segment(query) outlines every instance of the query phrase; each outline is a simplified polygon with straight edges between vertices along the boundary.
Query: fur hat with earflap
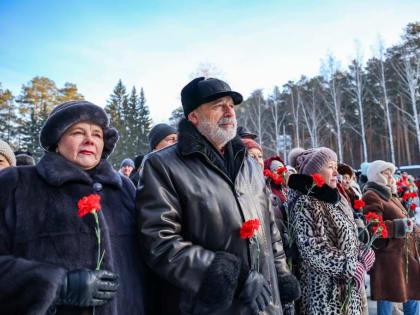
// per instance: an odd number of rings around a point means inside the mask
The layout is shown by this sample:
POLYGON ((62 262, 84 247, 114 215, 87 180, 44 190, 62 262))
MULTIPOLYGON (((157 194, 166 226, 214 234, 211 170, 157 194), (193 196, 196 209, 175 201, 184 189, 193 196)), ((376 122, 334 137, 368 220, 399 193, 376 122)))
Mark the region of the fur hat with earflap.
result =
POLYGON ((395 172, 395 167, 392 163, 381 160, 377 160, 369 164, 367 171, 367 177, 369 182, 374 182, 378 184, 385 185, 386 187, 387 183, 387 179, 386 178, 381 172, 387 169, 390 169, 393 175, 395 172))

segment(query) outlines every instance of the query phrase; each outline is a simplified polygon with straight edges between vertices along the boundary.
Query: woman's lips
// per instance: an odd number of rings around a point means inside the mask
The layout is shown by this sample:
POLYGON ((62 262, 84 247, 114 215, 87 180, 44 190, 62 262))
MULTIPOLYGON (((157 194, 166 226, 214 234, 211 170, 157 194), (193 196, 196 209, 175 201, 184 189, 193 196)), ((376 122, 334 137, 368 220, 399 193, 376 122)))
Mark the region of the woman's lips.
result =
POLYGON ((94 155, 94 152, 87 150, 81 150, 80 152, 81 154, 90 155, 94 155))

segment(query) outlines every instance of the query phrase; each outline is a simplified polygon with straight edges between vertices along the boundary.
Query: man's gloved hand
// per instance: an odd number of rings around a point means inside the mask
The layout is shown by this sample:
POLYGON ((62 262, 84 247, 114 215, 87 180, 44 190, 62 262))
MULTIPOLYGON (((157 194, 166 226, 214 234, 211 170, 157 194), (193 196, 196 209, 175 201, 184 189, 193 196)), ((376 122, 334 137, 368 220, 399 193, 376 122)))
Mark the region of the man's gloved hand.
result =
POLYGON ((104 304, 110 300, 115 296, 118 286, 118 276, 110 271, 102 270, 97 270, 79 269, 77 270, 69 271, 65 277, 58 294, 57 305, 69 305, 82 307, 93 306, 99 306, 104 304))
POLYGON ((243 305, 249 306, 252 310, 254 314, 258 314, 260 312, 264 310, 269 303, 272 295, 271 289, 269 284, 262 274, 255 271, 251 271, 248 276, 244 284, 241 292, 239 298, 243 305))

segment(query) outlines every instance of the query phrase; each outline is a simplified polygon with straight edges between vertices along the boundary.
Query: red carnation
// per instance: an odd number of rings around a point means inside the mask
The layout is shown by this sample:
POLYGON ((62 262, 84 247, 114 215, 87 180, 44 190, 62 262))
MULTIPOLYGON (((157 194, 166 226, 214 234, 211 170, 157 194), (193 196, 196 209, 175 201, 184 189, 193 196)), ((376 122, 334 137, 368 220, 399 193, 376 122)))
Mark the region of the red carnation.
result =
POLYGON ((270 176, 271 172, 270 170, 266 169, 264 171, 264 176, 266 177, 270 176))
POLYGON ((385 238, 389 235, 388 234, 385 224, 381 223, 372 228, 375 235, 381 236, 381 237, 385 238))
POLYGON ((402 197, 401 196, 402 200, 404 200, 405 201, 409 199, 410 198, 412 198, 412 194, 410 193, 404 193, 402 197))
POLYGON ((316 173, 311 175, 315 184, 319 187, 322 187, 325 182, 324 178, 319 174, 316 173))
POLYGON ((400 187, 404 184, 400 181, 399 181, 395 183, 397 184, 396 185, 400 187))
POLYGON ((277 169, 277 174, 282 175, 282 174, 287 172, 287 168, 286 167, 282 167, 277 169))
POLYGON ((365 206, 365 202, 362 200, 355 200, 354 203, 354 209, 360 209, 364 207, 365 206))
POLYGON ((274 183, 277 185, 280 185, 281 183, 285 183, 285 181, 283 177, 282 176, 278 176, 278 177, 274 179, 274 183))
POLYGON ((256 231, 259 229, 260 223, 258 219, 252 219, 245 222, 240 229, 240 234, 242 239, 250 238, 254 236, 254 231, 256 231))
POLYGON ((413 204, 410 205, 410 209, 414 211, 415 209, 416 211, 417 205, 413 203, 413 204))
POLYGON ((369 212, 365 217, 366 217, 366 220, 368 223, 372 221, 375 222, 379 222, 379 218, 377 214, 373 212, 369 212))
POLYGON ((101 199, 100 195, 96 194, 90 194, 89 196, 85 196, 81 199, 78 202, 78 206, 79 210, 78 213, 79 217, 82 217, 87 214, 92 212, 93 211, 97 211, 101 209, 100 199, 101 199))
POLYGON ((398 187, 397 192, 399 192, 399 193, 404 191, 404 189, 403 188, 399 188, 398 187))
POLYGON ((407 226, 409 226, 409 228, 412 224, 411 220, 408 220, 407 222, 407 226))

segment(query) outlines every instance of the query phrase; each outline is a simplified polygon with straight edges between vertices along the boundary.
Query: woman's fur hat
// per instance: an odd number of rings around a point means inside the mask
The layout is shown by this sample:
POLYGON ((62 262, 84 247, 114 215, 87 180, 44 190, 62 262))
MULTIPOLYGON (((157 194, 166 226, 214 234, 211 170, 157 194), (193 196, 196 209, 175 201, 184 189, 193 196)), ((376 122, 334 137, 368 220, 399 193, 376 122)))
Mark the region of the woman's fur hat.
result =
POLYGON ((97 124, 102 128, 103 132, 104 147, 102 157, 106 159, 113 151, 118 140, 118 130, 109 127, 109 119, 104 109, 97 105, 86 101, 70 101, 61 104, 54 108, 48 117, 40 133, 40 143, 45 151, 54 151, 60 139, 67 129, 77 122, 88 121, 97 124))

